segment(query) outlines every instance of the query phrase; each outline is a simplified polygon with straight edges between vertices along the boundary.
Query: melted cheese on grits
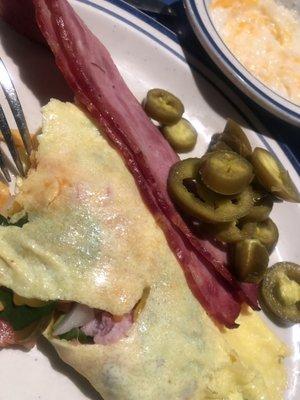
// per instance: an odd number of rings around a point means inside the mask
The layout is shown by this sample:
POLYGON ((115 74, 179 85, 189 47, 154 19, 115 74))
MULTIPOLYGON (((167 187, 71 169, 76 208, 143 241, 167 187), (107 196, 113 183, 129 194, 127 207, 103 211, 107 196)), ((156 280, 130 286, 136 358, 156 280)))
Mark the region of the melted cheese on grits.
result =
POLYGON ((133 179, 120 156, 107 142, 93 123, 74 105, 53 100, 43 110, 43 133, 40 137, 37 155, 37 166, 24 181, 17 199, 29 215, 29 222, 22 227, 0 227, 0 284, 10 287, 18 294, 29 298, 74 300, 118 314, 129 312, 142 294, 144 288, 149 286, 150 292, 143 310, 126 336, 118 342, 110 345, 83 345, 53 338, 50 325, 44 334, 54 345, 61 358, 88 379, 105 400, 280 400, 285 383, 285 375, 282 359, 286 353, 285 347, 271 334, 256 315, 249 321, 245 316, 242 329, 227 333, 219 331, 193 296, 187 285, 182 269, 168 246, 164 234, 143 202, 133 179), (257 332, 268 336, 268 344, 252 333, 254 324, 250 321, 256 321, 257 332), (241 345, 250 332, 254 347, 241 345), (264 357, 267 372, 258 365, 264 357), (257 350, 257 361, 251 354, 253 347, 257 350), (233 333, 237 339, 230 340, 233 333))
POLYGON ((300 105, 300 17, 294 12, 277 3, 276 0, 211 0, 211 15, 217 30, 227 46, 248 71, 270 88, 295 104, 300 105))

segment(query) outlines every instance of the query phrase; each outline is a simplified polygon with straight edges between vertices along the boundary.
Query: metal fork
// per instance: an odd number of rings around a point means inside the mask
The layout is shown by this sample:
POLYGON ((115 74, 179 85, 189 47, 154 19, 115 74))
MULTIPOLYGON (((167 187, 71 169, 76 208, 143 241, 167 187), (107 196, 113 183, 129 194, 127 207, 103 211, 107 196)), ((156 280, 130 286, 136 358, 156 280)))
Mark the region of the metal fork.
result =
MULTIPOLYGON (((28 157, 29 157, 32 149, 31 139, 26 121, 24 115, 24 113, 14 86, 9 74, 1 58, 0 59, 0 84, 4 93, 18 128, 20 134, 28 157)), ((16 146, 14 142, 11 130, 1 104, 0 105, 0 130, 10 153, 20 175, 25 177, 25 171, 16 146)), ((0 147, 0 168, 7 181, 10 182, 11 178, 7 166, 7 161, 0 147)))

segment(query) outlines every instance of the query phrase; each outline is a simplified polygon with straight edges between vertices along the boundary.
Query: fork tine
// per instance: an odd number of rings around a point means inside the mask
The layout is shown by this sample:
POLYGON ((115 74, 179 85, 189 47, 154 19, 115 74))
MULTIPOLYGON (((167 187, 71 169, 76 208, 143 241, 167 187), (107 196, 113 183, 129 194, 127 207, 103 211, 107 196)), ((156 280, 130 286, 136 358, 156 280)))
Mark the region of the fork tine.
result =
POLYGON ((21 161, 19 155, 18 151, 17 151, 13 140, 11 131, 4 113, 2 106, 0 104, 0 129, 2 133, 11 155, 21 176, 25 176, 24 169, 21 161))
POLYGON ((30 155, 32 148, 30 135, 22 108, 16 91, 8 72, 0 56, 0 83, 2 87, 4 93, 11 109, 26 150, 28 155, 30 155))
POLYGON ((11 178, 7 168, 4 161, 3 154, 2 150, 0 148, 0 168, 4 176, 8 182, 11 182, 11 178))

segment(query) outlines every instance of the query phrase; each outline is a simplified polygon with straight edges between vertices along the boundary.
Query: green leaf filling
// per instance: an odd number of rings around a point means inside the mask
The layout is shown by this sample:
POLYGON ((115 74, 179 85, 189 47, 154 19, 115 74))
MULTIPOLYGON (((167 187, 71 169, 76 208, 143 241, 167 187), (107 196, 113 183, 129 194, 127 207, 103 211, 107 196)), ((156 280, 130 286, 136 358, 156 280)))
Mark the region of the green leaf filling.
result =
POLYGON ((79 328, 73 328, 68 332, 64 334, 57 336, 61 339, 68 340, 66 341, 77 340, 83 344, 90 344, 94 343, 92 337, 85 335, 83 331, 79 328))
POLYGON ((8 289, 0 287, 0 301, 4 307, 4 310, 0 312, 0 319, 3 319, 10 323, 15 331, 21 330, 29 325, 34 322, 44 317, 48 316, 50 317, 56 305, 56 302, 50 302, 44 306, 40 307, 30 307, 26 305, 16 306, 13 302, 13 292, 8 289))
POLYGON ((17 221, 15 222, 11 222, 9 218, 5 218, 4 216, 0 215, 0 226, 16 226, 21 227, 28 222, 28 215, 26 214, 17 221))

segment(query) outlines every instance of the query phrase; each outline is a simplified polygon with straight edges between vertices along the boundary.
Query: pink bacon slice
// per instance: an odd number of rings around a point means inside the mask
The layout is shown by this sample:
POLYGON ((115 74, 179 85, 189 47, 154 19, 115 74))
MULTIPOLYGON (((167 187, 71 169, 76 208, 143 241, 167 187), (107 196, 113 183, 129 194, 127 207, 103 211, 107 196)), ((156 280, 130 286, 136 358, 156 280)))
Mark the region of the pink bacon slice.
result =
POLYGON ((129 169, 133 175, 146 203, 164 230, 170 246, 182 265, 194 293, 210 315, 223 324, 230 327, 235 326, 235 320, 240 311, 241 293, 236 282, 226 267, 220 262, 203 245, 201 240, 192 234, 190 230, 176 210, 168 195, 166 184, 170 167, 178 161, 178 157, 146 115, 141 107, 126 85, 106 49, 88 29, 65 0, 34 0, 38 25, 55 56, 57 64, 75 94, 77 100, 97 121, 105 134, 122 155, 129 169))
POLYGON ((0 14, 1 18, 14 27, 16 31, 22 34, 27 36, 31 39, 45 44, 45 41, 36 23, 35 18, 35 9, 32 0, 0 0, 0 14))

